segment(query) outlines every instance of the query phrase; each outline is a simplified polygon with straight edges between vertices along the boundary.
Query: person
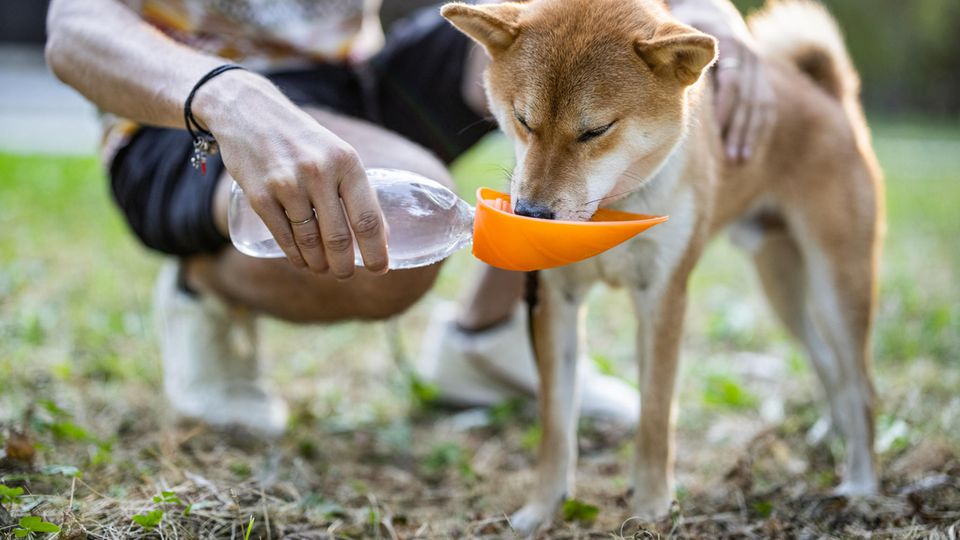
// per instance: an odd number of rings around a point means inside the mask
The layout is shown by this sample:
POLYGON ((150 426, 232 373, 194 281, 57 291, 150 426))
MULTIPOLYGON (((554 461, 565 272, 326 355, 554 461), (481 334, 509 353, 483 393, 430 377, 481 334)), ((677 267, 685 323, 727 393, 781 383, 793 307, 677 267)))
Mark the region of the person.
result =
MULTIPOLYGON (((451 186, 446 166, 496 126, 486 121, 481 76, 486 61, 482 52, 441 18, 436 8, 420 11, 396 25, 385 39, 378 17, 379 0, 52 0, 48 17, 47 63, 59 78, 80 92, 103 112, 104 133, 102 153, 115 200, 131 229, 146 247, 171 256, 157 279, 155 298, 166 395, 177 413, 218 426, 239 426, 264 435, 282 434, 288 417, 285 401, 266 384, 256 344, 256 317, 263 314, 298 323, 322 323, 350 319, 380 319, 403 312, 429 290, 441 266, 388 272, 385 230, 377 202, 363 171, 370 166, 410 170, 451 186), (232 179, 240 185, 286 255, 286 260, 248 258, 232 248, 227 235, 227 207, 232 179), (354 268, 354 235, 366 269, 354 268), (214 139, 218 153, 203 145, 214 139), (246 69, 225 69, 235 61, 246 69)), ((523 275, 484 267, 459 310, 442 309, 434 317, 418 369, 439 386, 445 402, 480 405, 535 392, 536 375, 530 351, 515 345, 526 340, 519 301, 523 288, 523 275)), ((671 0, 672 7, 681 19, 719 37, 721 58, 716 73, 718 116, 732 163, 748 159, 752 145, 769 129, 772 96, 744 23, 728 0, 671 0)), ((584 362, 584 414, 635 422, 640 399, 631 387, 584 362)))

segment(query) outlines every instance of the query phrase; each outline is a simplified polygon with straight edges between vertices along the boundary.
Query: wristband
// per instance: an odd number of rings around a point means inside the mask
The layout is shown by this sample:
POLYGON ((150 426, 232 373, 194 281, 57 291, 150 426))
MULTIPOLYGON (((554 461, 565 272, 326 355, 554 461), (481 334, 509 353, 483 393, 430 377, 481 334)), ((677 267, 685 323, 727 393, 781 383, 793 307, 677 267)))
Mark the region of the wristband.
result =
POLYGON ((190 162, 193 167, 200 170, 205 176, 207 156, 216 154, 218 150, 216 141, 212 133, 202 127, 194 117, 191 108, 193 98, 200 87, 222 73, 232 70, 245 68, 235 64, 224 64, 213 69, 202 77, 194 86, 186 99, 184 106, 184 119, 186 128, 193 141, 194 152, 190 162))

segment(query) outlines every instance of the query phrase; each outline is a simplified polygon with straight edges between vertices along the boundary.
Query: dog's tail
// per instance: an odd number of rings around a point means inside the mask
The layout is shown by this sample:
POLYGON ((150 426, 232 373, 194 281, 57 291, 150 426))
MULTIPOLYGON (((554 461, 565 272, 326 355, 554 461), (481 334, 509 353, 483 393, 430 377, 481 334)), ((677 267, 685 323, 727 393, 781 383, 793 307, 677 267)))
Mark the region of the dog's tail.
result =
POLYGON ((785 59, 793 63, 825 91, 841 101, 858 100, 860 85, 859 77, 849 57, 842 34, 836 22, 824 6, 815 0, 768 0, 764 8, 749 17, 748 21, 751 31, 760 44, 762 49, 772 56, 785 59))

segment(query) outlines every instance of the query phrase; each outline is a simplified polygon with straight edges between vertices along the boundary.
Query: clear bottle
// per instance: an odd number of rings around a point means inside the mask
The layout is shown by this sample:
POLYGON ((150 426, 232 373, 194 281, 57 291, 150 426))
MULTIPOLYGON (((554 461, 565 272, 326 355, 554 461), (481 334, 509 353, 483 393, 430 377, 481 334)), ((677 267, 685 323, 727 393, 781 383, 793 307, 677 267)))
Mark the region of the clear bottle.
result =
MULTIPOLYGON (((366 171, 370 183, 377 195, 386 225, 390 269, 402 269, 424 266, 443 260, 458 250, 469 245, 472 240, 474 209, 450 190, 437 182, 410 171, 374 168, 366 171)), ((284 254, 265 225, 252 208, 239 185, 233 182, 228 213, 229 234, 235 247, 244 254, 260 258, 283 258, 284 254)), ((355 242, 354 248, 356 266, 364 266, 355 242)))

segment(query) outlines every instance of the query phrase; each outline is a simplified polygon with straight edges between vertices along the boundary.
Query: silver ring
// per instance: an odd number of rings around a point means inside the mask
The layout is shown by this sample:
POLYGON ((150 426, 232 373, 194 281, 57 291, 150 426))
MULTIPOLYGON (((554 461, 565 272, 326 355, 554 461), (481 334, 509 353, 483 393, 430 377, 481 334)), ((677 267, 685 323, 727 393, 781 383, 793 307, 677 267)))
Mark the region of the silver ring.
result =
POLYGON ((740 59, 735 57, 726 57, 718 60, 717 65, 717 70, 736 69, 740 67, 741 63, 740 59))
POLYGON ((298 221, 290 219, 289 215, 286 216, 288 220, 288 222, 292 225, 302 225, 308 223, 313 220, 314 220, 316 216, 315 213, 306 219, 298 221))

